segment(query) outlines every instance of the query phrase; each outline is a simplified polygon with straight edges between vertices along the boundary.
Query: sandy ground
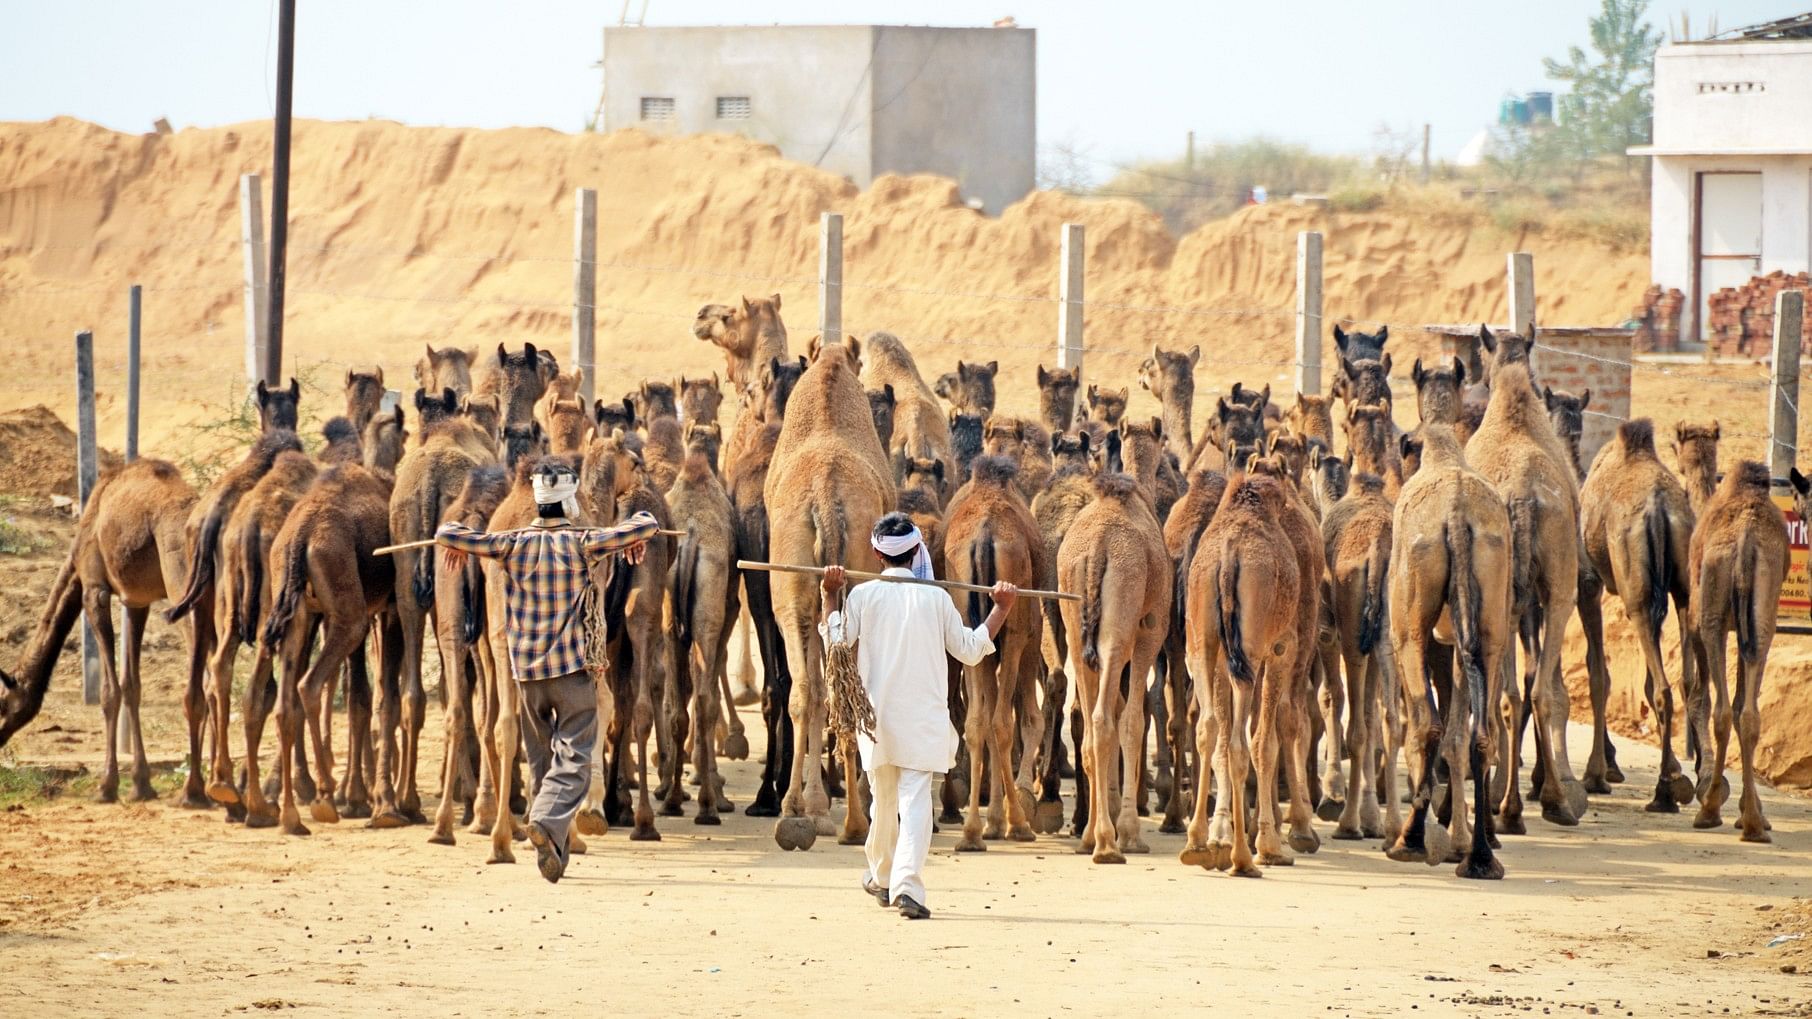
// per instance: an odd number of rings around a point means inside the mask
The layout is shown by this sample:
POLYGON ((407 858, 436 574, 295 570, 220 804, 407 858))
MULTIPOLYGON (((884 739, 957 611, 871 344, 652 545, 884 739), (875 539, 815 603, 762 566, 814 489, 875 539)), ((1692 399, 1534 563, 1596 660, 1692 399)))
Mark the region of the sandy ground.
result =
MULTIPOLYGON (((1740 845, 1731 828, 1695 833, 1684 816, 1642 813, 1657 754, 1630 742, 1621 750, 1631 781, 1595 804, 1576 831, 1537 823, 1502 852, 1510 877, 1498 884, 1460 883, 1449 869, 1389 863, 1374 842, 1337 843, 1253 882, 1178 865, 1181 838, 1145 830, 1154 852, 1123 867, 1094 867, 1063 837, 957 857, 950 831, 937 835, 927 873, 935 919, 911 924, 859 893, 860 850, 823 840, 810 853, 784 854, 772 845, 769 822, 734 815, 718 830, 663 818, 661 844, 630 844, 621 830, 595 840, 558 887, 541 881, 523 844, 516 866, 485 866, 486 841, 462 833, 456 848, 429 847, 424 827, 390 831, 316 824, 308 840, 223 825, 220 813, 41 799, 0 814, 0 946, 14 997, 44 1014, 198 1015, 284 1008, 319 1014, 574 1014, 608 1004, 642 1014, 754 1015, 883 1007, 904 1014, 1055 1013, 1234 1008, 1358 1015, 1571 1013, 1812 1015, 1812 977, 1780 968, 1809 965, 1797 940, 1769 949, 1770 938, 1812 931, 1801 894, 1812 887, 1812 802, 1767 794, 1775 844, 1740 845)), ((731 797, 745 800, 757 781, 753 762, 728 766, 731 797)))

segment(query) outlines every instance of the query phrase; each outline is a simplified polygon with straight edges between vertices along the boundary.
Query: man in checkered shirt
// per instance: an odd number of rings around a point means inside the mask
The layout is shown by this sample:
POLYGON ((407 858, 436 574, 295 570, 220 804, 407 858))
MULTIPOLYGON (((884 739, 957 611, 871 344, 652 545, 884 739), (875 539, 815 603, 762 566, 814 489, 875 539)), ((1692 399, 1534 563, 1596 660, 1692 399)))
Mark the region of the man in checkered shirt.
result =
POLYGON ((508 657, 519 691, 526 750, 536 791, 527 826, 542 877, 557 883, 567 866, 570 824, 587 795, 597 726, 595 685, 586 668, 585 592, 589 582, 588 566, 602 555, 617 551, 631 567, 641 562, 646 542, 658 530, 656 518, 642 511, 614 528, 579 528, 568 522, 576 514, 577 475, 564 462, 546 459, 534 469, 531 478, 538 516, 528 528, 489 534, 452 521, 442 525, 435 536, 440 544, 454 551, 494 559, 504 571, 508 657))

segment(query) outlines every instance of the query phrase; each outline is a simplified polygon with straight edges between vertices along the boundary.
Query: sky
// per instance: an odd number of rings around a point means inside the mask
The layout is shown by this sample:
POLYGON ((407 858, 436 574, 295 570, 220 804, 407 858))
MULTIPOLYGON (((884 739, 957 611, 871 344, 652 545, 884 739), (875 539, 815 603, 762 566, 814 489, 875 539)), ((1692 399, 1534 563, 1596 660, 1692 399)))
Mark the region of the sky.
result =
MULTIPOLYGON (((770 23, 987 25, 1005 14, 1038 31, 1037 127, 1040 145, 1064 142, 1103 164, 1179 154, 1191 129, 1200 143, 1263 136, 1331 151, 1365 154, 1379 126, 1412 133, 1429 124, 1436 158, 1451 156, 1492 119, 1504 94, 1549 88, 1540 61, 1584 42, 1596 0, 1277 0, 1271 3, 1229 3, 1222 0, 1045 0, 911 0, 647 0, 647 25, 770 23)), ((388 118, 415 125, 582 128, 599 99, 601 30, 624 10, 615 0, 418 0, 299 0, 294 115, 322 119, 388 118)), ((274 0, 187 0, 158 3, 92 0, 41 0, 7 4, 0 29, 0 120, 37 120, 67 114, 123 131, 146 131, 161 116, 177 127, 212 126, 270 117, 275 56, 274 0)), ((1804 11, 1812 0, 1723 0, 1691 9, 1695 36, 1713 16, 1724 30, 1804 11)), ((1650 15, 1678 21, 1681 6, 1669 3, 1650 15)))

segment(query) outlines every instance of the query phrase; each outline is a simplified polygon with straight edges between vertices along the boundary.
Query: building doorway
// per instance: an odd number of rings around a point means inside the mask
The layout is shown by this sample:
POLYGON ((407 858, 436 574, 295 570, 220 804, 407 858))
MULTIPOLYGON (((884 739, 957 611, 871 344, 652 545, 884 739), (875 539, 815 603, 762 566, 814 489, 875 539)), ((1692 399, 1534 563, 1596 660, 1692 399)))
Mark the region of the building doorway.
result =
POLYGON ((1721 289, 1741 286, 1761 272, 1762 234, 1762 174, 1758 172, 1702 172, 1696 175, 1696 193, 1694 300, 1700 341, 1709 342, 1712 337, 1708 306, 1713 293, 1721 289))

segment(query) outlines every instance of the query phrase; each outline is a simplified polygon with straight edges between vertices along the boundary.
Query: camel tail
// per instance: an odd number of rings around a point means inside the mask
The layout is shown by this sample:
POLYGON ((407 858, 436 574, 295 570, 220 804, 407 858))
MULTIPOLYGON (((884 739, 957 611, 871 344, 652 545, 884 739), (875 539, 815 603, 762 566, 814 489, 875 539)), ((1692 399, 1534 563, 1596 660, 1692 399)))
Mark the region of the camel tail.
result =
POLYGON ((481 564, 476 557, 466 556, 460 572, 460 582, 462 587, 461 608, 461 635, 463 642, 469 646, 477 643, 483 631, 485 619, 485 583, 481 564))
POLYGON ((1238 589, 1239 577, 1239 559, 1235 556, 1224 562, 1218 576, 1215 594, 1214 613, 1230 676, 1236 681, 1250 684, 1256 681, 1256 674, 1243 646, 1238 589))
POLYGON ((1656 490, 1650 496, 1645 517, 1645 536, 1647 548, 1647 596, 1646 617, 1649 631, 1658 647, 1660 641, 1662 626, 1668 611, 1670 593, 1674 584, 1676 567, 1671 558, 1672 543, 1667 512, 1660 490, 1656 490))
POLYGON ((190 575, 183 594, 164 614, 167 622, 179 621, 190 612, 214 579, 215 557, 219 536, 225 522, 225 515, 216 503, 204 519, 194 545, 190 550, 190 575))
POLYGON ((1357 643, 1358 650, 1363 654, 1371 654, 1381 638, 1385 616, 1388 548, 1375 542, 1363 567, 1361 579, 1364 591, 1357 643))
MULTIPOLYGON (((979 585, 991 586, 998 580, 992 527, 985 520, 970 549, 971 575, 970 582, 979 585)), ((986 617, 989 610, 986 596, 978 592, 970 592, 967 596, 970 626, 978 626, 986 617)))
POLYGON ((1732 588, 1732 609, 1739 653, 1743 662, 1754 663, 1759 656, 1759 625, 1756 617, 1755 576, 1757 553, 1753 535, 1746 531, 1742 535, 1737 553, 1732 588))
MULTIPOLYGON (((432 605, 434 597, 434 556, 423 553, 417 553, 413 569, 412 584, 417 605, 425 611, 432 605)), ((424 484, 421 489, 418 519, 426 522, 426 529, 431 537, 439 522, 438 497, 434 484, 424 484)))
POLYGON ((693 635, 693 617, 697 595, 697 573, 701 545, 692 529, 688 528, 687 536, 680 541, 672 577, 671 596, 677 646, 683 649, 691 646, 693 635))
POLYGON ((1082 597, 1081 639, 1083 663, 1091 670, 1098 671, 1100 667, 1099 638, 1101 626, 1101 594, 1106 566, 1106 557, 1103 551, 1097 550, 1090 558, 1086 566, 1085 581, 1081 591, 1082 597))
POLYGON ((1534 564, 1537 553, 1533 500, 1525 498, 1508 499, 1507 507, 1512 539, 1512 556, 1514 565, 1513 596, 1521 608, 1529 609, 1535 596, 1534 583, 1534 564))
POLYGON ((306 554, 307 542, 305 536, 300 535, 288 548, 285 560, 277 572, 273 603, 263 631, 264 646, 275 648, 280 644, 301 603, 307 579, 306 554))
POLYGON ((19 675, 10 675, 0 669, 0 747, 4 746, 12 735, 30 723, 40 711, 59 654, 81 614, 83 589, 76 566, 80 538, 74 541, 56 579, 33 641, 23 659, 19 675))
POLYGON ((1444 528, 1444 538, 1448 555, 1448 581, 1447 600, 1454 631, 1455 645, 1468 689, 1475 721, 1483 716, 1486 687, 1480 622, 1482 597, 1473 561, 1472 530, 1463 513, 1455 506, 1444 528))
POLYGON ((243 537, 238 572, 239 598, 234 608, 235 618, 228 623, 240 635, 243 642, 254 647, 257 643, 257 625, 260 612, 263 580, 263 564, 261 531, 257 521, 253 519, 243 537))
POLYGON ((810 512, 816 536, 815 551, 817 566, 842 565, 846 563, 847 524, 841 502, 822 509, 815 505, 810 512))

